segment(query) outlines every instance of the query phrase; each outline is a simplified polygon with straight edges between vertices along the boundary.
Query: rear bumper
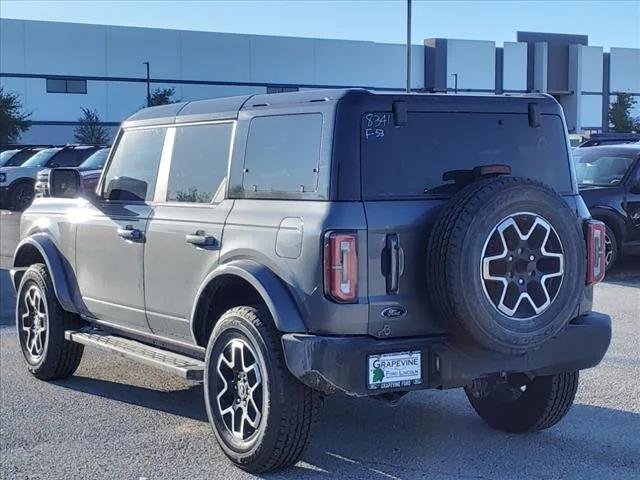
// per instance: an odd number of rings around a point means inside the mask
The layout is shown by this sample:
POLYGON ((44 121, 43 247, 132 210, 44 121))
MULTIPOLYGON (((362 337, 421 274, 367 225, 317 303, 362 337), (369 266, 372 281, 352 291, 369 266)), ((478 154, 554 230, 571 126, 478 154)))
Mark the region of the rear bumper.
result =
POLYGON ((474 379, 492 374, 529 372, 535 375, 548 375, 563 372, 580 370, 596 366, 604 356, 611 340, 611 318, 607 315, 591 312, 574 320, 559 334, 539 349, 521 356, 515 356, 491 351, 468 345, 454 345, 445 337, 422 337, 382 340, 366 336, 333 337, 299 334, 284 334, 282 340, 286 362, 291 373, 308 386, 326 393, 339 391, 356 396, 367 396, 395 390, 410 390, 434 388, 453 388, 467 385, 474 379), (368 379, 367 374, 368 356, 374 354, 411 351, 419 350, 422 355, 422 384, 407 387, 373 390, 367 388, 368 379))

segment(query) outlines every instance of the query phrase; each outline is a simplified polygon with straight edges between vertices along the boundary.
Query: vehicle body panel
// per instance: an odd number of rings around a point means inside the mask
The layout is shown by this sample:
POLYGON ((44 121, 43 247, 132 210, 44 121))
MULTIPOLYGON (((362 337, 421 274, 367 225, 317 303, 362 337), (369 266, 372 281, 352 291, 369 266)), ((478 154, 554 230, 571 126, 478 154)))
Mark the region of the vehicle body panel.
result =
MULTIPOLYGON (((173 153, 165 136, 153 199, 135 202, 103 200, 101 193, 117 143, 91 200, 37 199, 22 218, 22 238, 42 234, 51 237, 46 255, 61 256, 69 292, 75 283, 77 294, 67 294, 62 286, 58 298, 68 298, 86 320, 170 349, 188 349, 200 356, 208 338, 198 338, 197 308, 209 285, 225 276, 234 276, 249 284, 264 301, 284 339, 285 358, 291 372, 304 382, 317 380, 328 365, 345 370, 351 384, 341 390, 362 395, 365 366, 361 361, 370 352, 419 347, 425 356, 425 387, 462 386, 470 374, 490 374, 519 369, 549 370, 553 364, 582 368, 597 364, 609 343, 610 325, 595 313, 595 328, 580 328, 580 319, 591 313, 592 287, 586 285, 580 315, 565 332, 572 343, 583 334, 590 338, 583 352, 574 347, 564 354, 560 339, 545 353, 508 362, 510 358, 459 348, 431 310, 426 297, 425 254, 430 230, 451 193, 427 198, 421 193, 403 200, 363 198, 361 121, 367 112, 390 112, 401 122, 404 112, 496 112, 506 115, 527 115, 533 125, 537 115, 559 115, 565 138, 562 154, 568 156, 569 148, 562 108, 548 95, 521 95, 505 96, 376 94, 359 90, 332 90, 238 97, 167 105, 140 111, 125 121, 117 139, 128 129, 166 128, 212 121, 236 121, 224 199, 216 204, 166 203, 167 174, 173 153), (322 116, 315 188, 284 193, 259 191, 248 179, 247 146, 253 120, 264 117, 309 114, 322 116), (327 233, 344 230, 356 235, 358 293, 353 303, 338 303, 325 294, 324 245, 327 233), (398 268, 397 291, 390 293, 382 259, 390 234, 404 255, 398 268), (185 241, 198 231, 214 238, 214 243, 202 247, 185 241), (121 238, 127 228, 141 231, 140 239, 121 238), (465 374, 444 374, 446 368, 467 370, 465 374)), ((590 216, 578 194, 574 165, 568 161, 566 190, 560 192, 577 215, 576 221, 584 221, 590 216)))

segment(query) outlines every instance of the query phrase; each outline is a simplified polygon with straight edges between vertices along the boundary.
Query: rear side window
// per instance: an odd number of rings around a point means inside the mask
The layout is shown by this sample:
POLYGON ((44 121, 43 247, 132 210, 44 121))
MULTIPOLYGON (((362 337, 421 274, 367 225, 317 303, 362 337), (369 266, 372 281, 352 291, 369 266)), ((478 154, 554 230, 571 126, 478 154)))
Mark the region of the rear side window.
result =
POLYGON ((318 184, 318 173, 322 128, 322 115, 321 113, 260 117, 256 117, 251 120, 246 148, 243 186, 245 190, 257 192, 280 192, 284 193, 303 192, 315 192, 318 184))
POLYGON ((368 199, 410 197, 429 195, 450 195, 461 187, 451 182, 445 182, 442 178, 445 172, 457 170, 470 170, 477 166, 493 164, 505 164, 511 167, 513 175, 538 179, 560 192, 572 192, 572 180, 563 124, 560 117, 555 115, 541 115, 541 127, 530 128, 527 114, 465 113, 441 113, 409 112, 407 126, 393 126, 390 113, 370 113, 363 116, 361 129, 363 196, 368 199))
POLYGON ((150 129, 129 130, 124 132, 118 144, 105 176, 104 187, 104 197, 109 200, 134 201, 153 200, 156 182, 166 128, 148 128, 150 129))
POLYGON ((230 141, 233 127, 233 123, 222 123, 191 126, 177 127, 175 136, 173 152, 167 187, 167 201, 201 203, 210 203, 218 190, 222 188, 227 172, 230 149, 230 141))

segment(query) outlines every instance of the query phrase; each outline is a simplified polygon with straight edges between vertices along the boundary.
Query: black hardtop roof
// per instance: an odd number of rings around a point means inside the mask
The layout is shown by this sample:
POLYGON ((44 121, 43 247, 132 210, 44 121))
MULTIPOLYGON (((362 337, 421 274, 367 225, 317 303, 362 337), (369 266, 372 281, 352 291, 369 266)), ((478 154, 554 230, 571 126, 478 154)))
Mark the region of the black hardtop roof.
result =
POLYGON ((367 89, 354 89, 330 89, 227 97, 176 103, 142 109, 125 120, 123 126, 128 127, 161 124, 177 124, 211 120, 235 119, 240 111, 248 110, 290 107, 297 107, 314 103, 335 103, 342 101, 348 104, 359 104, 372 108, 378 108, 395 101, 405 101, 412 108, 421 109, 426 106, 439 106, 459 111, 467 107, 472 111, 478 111, 479 107, 491 105, 491 111, 503 111, 507 112, 520 111, 530 103, 539 104, 542 113, 557 113, 560 105, 548 94, 509 94, 495 95, 464 93, 457 94, 437 93, 374 92, 367 89))

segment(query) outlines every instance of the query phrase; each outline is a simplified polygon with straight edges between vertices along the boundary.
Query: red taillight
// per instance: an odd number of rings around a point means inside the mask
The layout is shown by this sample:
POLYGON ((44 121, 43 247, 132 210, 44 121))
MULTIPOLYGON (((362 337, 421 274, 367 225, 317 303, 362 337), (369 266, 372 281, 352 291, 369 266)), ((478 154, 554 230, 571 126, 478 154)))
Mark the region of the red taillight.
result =
POLYGON ((604 279, 606 269, 605 250, 605 237, 606 229, 604 223, 594 220, 590 220, 587 224, 587 253, 588 257, 587 266, 587 284, 591 284, 599 282, 604 279))
POLYGON ((325 294, 338 302, 354 302, 357 297, 357 256, 356 245, 357 235, 354 233, 332 232, 325 235, 324 254, 324 272, 325 294))

